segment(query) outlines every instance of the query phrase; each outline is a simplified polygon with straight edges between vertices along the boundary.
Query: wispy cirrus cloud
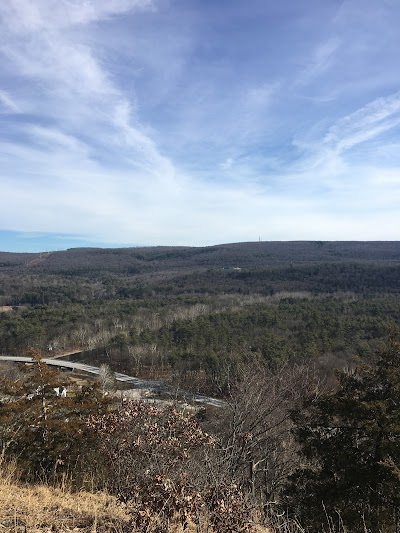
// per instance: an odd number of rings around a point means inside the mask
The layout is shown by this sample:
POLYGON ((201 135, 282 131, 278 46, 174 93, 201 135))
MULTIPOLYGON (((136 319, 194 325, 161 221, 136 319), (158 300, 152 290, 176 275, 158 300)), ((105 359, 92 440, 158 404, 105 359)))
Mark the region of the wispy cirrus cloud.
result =
POLYGON ((312 52, 310 59, 309 58, 304 69, 299 75, 295 81, 294 86, 296 88, 303 86, 309 83, 332 67, 335 58, 335 54, 342 44, 339 38, 332 37, 319 43, 312 52))
MULTIPOLYGON (((71 160, 79 156, 84 167, 92 158, 94 163, 102 150, 117 150, 135 169, 146 173, 147 177, 160 175, 173 177, 174 170, 169 161, 160 154, 153 140, 149 137, 132 110, 134 104, 113 81, 112 77, 103 67, 101 60, 74 28, 126 12, 153 7, 150 1, 87 2, 83 5, 77 2, 56 2, 40 1, 33 6, 30 2, 16 1, 2 9, 9 35, 1 40, 0 51, 14 67, 20 79, 31 79, 36 83, 25 112, 40 114, 40 122, 49 122, 51 127, 33 125, 28 121, 18 126, 20 133, 28 136, 40 145, 47 143, 49 149, 48 158, 58 159, 57 149, 68 148, 71 160)), ((61 185, 63 180, 55 180, 55 184, 61 185)), ((87 174, 86 181, 90 183, 91 175, 87 174)))
POLYGON ((330 128, 324 139, 324 144, 335 147, 338 152, 342 152, 350 149, 357 145, 370 140, 400 125, 400 91, 394 94, 376 99, 347 116, 341 119, 330 128))
POLYGON ((13 0, 3 5, 1 12, 4 17, 4 23, 10 31, 17 33, 29 31, 34 32, 45 29, 58 30, 77 25, 84 25, 134 10, 151 8, 154 0, 89 0, 82 2, 78 0, 38 0, 34 3, 23 0, 13 0))
POLYGON ((0 90, 0 112, 7 113, 19 113, 20 109, 18 105, 6 91, 4 91, 0 90))
POLYGON ((323 4, 310 0, 295 5, 287 0, 275 5, 255 0, 250 10, 240 2, 205 3, 201 0, 85 0, 11 0, 0 4, 0 115, 4 125, 0 130, 0 188, 5 201, 0 212, 0 230, 64 234, 94 242, 134 244, 201 244, 257 238, 283 239, 308 238, 394 238, 400 226, 398 137, 400 124, 400 75, 397 68, 400 7, 387 1, 377 8, 372 0, 323 4))
MULTIPOLYGON (((371 142, 375 143, 370 150, 374 151, 381 150, 381 144, 378 139, 386 133, 400 126, 400 91, 387 96, 376 98, 348 115, 339 118, 320 135, 303 142, 299 139, 295 141, 302 150, 303 156, 293 167, 303 173, 317 168, 326 170, 328 175, 339 175, 351 166, 352 152, 362 145, 371 142)), ((384 147, 387 141, 383 141, 384 147)))

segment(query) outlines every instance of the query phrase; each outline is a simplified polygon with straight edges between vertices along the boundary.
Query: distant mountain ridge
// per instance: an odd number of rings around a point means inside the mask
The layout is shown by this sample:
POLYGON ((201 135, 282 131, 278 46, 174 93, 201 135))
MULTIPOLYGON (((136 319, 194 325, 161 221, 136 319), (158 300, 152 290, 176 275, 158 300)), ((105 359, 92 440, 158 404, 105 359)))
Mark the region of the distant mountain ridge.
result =
POLYGON ((126 271, 131 273, 150 272, 174 269, 233 268, 255 268, 278 264, 296 262, 376 261, 400 261, 400 241, 262 241, 225 244, 203 247, 167 246, 129 248, 73 248, 63 251, 36 253, 20 253, 0 252, 0 271, 28 269, 50 273, 77 271, 81 272, 88 270, 117 272, 126 271))

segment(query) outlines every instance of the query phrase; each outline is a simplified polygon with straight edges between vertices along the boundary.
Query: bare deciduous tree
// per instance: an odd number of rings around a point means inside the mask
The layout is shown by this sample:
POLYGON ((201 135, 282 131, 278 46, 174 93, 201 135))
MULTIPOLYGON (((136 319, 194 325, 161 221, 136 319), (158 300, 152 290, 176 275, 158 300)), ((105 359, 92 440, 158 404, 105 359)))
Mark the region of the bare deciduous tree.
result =
POLYGON ((264 504, 274 500, 277 496, 282 483, 293 469, 297 460, 294 441, 291 432, 290 412, 299 405, 303 398, 313 390, 317 393, 318 387, 314 374, 309 368, 301 366, 284 366, 278 372, 273 372, 260 362, 243 368, 238 372, 235 380, 229 387, 230 393, 225 407, 220 415, 221 427, 216 430, 222 432, 221 451, 221 466, 229 472, 231 480, 246 488, 251 495, 264 504))
POLYGON ((251 508, 237 485, 208 476, 208 461, 213 459, 214 438, 202 430, 195 417, 180 412, 173 408, 166 408, 138 402, 127 402, 120 409, 99 417, 93 416, 88 424, 99 436, 98 445, 101 451, 101 466, 105 467, 109 490, 122 500, 129 503, 135 526, 141 531, 168 532, 171 520, 179 520, 185 528, 190 519, 198 525, 197 531, 211 531, 200 527, 200 522, 205 516, 213 532, 220 533, 231 531, 244 532, 253 530, 251 518, 251 508))
POLYGON ((114 372, 111 370, 110 366, 106 364, 101 364, 99 371, 98 378, 100 386, 103 391, 112 391, 116 389, 116 380, 114 372))

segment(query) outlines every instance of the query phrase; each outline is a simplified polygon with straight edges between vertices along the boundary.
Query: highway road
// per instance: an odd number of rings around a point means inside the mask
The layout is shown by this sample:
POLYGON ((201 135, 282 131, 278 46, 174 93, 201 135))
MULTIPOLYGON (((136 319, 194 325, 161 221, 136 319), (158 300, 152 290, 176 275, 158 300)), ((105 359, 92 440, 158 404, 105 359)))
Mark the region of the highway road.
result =
MULTIPOLYGON (((62 368, 66 368, 72 370, 77 370, 97 375, 101 372, 99 367, 88 365, 83 363, 66 361, 50 358, 43 358, 43 360, 47 365, 62 368)), ((137 388, 146 388, 155 389, 160 388, 162 382, 156 381, 142 380, 138 378, 119 373, 115 373, 115 377, 117 381, 127 383, 137 388)), ((0 356, 0 361, 7 361, 27 363, 33 362, 32 357, 20 356, 0 356)))
MULTIPOLYGON (((117 381, 125 383, 132 386, 132 388, 138 388, 156 390, 161 389, 163 385, 161 381, 151 380, 145 380, 141 379, 121 373, 114 373, 115 377, 117 381)), ((60 368, 64 368, 86 372, 92 374, 98 375, 100 371, 99 367, 89 365, 82 363, 66 361, 50 358, 43 358, 43 361, 48 365, 60 368)), ((189 398, 190 397, 194 402, 206 405, 211 405, 217 407, 221 407, 225 404, 223 401, 213 398, 197 394, 193 395, 180 391, 189 398)), ((0 361, 5 361, 27 363, 32 363, 33 361, 31 357, 21 356, 0 356, 0 361)))

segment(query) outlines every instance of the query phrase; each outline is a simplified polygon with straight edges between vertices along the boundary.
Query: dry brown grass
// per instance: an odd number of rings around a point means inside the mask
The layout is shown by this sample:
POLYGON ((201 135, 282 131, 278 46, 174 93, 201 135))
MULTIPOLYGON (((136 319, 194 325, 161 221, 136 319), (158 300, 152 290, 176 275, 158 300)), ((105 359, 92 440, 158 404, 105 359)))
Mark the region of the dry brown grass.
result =
MULTIPOLYGON (((87 491, 73 492, 45 485, 25 485, 15 481, 18 477, 17 468, 12 464, 5 464, 0 455, 0 533, 49 533, 53 532, 62 533, 138 533, 136 529, 130 525, 130 518, 126 507, 111 496, 103 492, 92 493, 87 491)), ((183 528, 179 525, 171 526, 170 533, 183 533, 183 528)), ((193 523, 184 532, 189 533, 195 533, 199 531, 193 523)), ((272 533, 267 529, 257 526, 256 533, 272 533)), ((199 529, 211 533, 211 529, 206 527, 199 529)))
MULTIPOLYGON (((65 533, 104 533, 108 532, 125 533, 136 530, 129 525, 129 517, 124 506, 118 503, 116 499, 104 493, 92 493, 86 492, 72 493, 47 486, 24 486, 0 479, 0 532, 19 533, 48 533, 52 532, 65 533)), ((184 533, 180 526, 171 527, 171 533, 184 533)), ((186 533, 194 533, 198 531, 194 524, 186 529, 186 533)), ((271 531, 257 526, 256 533, 267 533, 271 531)))
POLYGON ((10 473, 5 472, 0 481, 0 532, 28 533, 45 532, 85 532, 90 533, 110 532, 121 533, 129 528, 129 517, 123 506, 117 503, 116 499, 104 493, 95 493, 83 492, 73 493, 48 486, 26 486, 12 482, 10 473))

